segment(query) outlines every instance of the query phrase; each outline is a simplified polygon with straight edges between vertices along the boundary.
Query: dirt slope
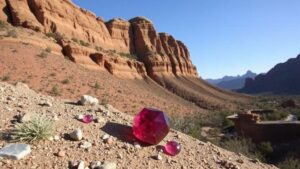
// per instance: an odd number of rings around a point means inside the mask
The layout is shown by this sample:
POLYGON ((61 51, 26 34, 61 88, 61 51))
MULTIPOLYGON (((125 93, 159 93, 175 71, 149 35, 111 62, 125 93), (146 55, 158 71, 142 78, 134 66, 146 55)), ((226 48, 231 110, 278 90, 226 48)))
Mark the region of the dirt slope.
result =
MULTIPOLYGON (((131 130, 132 116, 122 113, 107 106, 100 105, 89 107, 67 104, 68 100, 62 100, 47 96, 40 95, 29 89, 26 85, 18 83, 16 87, 4 83, 0 83, 0 128, 2 133, 10 130, 13 126, 11 122, 17 114, 36 113, 52 118, 56 116, 59 118, 55 123, 55 135, 61 137, 56 141, 44 141, 32 144, 32 151, 30 155, 20 161, 0 160, 0 168, 4 169, 13 168, 23 169, 28 168, 67 168, 69 161, 74 162, 81 160, 85 162, 86 167, 93 161, 98 161, 102 162, 107 161, 116 163, 118 168, 122 169, 129 168, 151 168, 168 169, 172 168, 191 169, 191 168, 198 169, 205 168, 215 169, 219 168, 232 169, 272 169, 277 167, 256 162, 244 156, 227 151, 212 144, 199 141, 179 132, 172 130, 164 140, 158 145, 163 146, 167 140, 174 139, 179 141, 182 146, 182 150, 180 154, 174 157, 161 154, 163 160, 156 160, 155 158, 158 154, 159 146, 148 146, 140 148, 136 148, 132 145, 133 141, 131 134, 131 130), (80 127, 83 132, 84 139, 94 144, 88 150, 78 147, 82 141, 72 141, 65 139, 65 135, 80 127), (99 123, 85 124, 75 119, 74 116, 80 114, 91 114, 101 119, 99 123), (110 144, 104 143, 101 138, 104 134, 108 134, 112 136, 113 140, 110 144), (60 158, 55 154, 63 150, 66 154, 60 158), (52 103, 50 107, 41 106, 40 104, 45 102, 52 103), (103 113, 98 109, 108 111, 109 113, 103 113)), ((8 144, 6 140, 0 140, 0 148, 8 144)))

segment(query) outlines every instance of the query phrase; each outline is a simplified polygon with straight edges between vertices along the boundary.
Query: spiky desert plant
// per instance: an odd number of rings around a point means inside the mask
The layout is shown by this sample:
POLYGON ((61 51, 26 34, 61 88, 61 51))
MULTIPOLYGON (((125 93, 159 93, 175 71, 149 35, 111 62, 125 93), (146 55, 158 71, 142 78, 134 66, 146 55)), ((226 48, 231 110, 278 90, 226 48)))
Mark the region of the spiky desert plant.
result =
POLYGON ((53 135, 54 129, 54 121, 51 119, 47 117, 35 115, 31 118, 31 120, 21 123, 19 123, 15 126, 15 130, 11 133, 12 139, 15 141, 21 141, 32 142, 37 141, 44 140, 48 138, 53 135))

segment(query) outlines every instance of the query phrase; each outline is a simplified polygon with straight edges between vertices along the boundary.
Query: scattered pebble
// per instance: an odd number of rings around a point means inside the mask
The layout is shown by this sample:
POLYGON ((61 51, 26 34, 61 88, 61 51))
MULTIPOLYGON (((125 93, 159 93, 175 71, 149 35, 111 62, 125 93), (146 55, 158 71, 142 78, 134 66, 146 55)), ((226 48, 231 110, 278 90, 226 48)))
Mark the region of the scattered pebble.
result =
POLYGON ((107 140, 110 136, 108 134, 104 134, 102 137, 103 140, 107 140))
POLYGON ((162 160, 162 157, 159 153, 156 157, 155 155, 155 159, 158 160, 162 160))
POLYGON ((97 105, 99 104, 99 103, 98 99, 88 95, 84 95, 82 96, 80 101, 81 105, 87 106, 88 105, 94 105, 92 106, 97 105))
POLYGON ((104 162, 100 167, 100 169, 116 169, 117 167, 116 163, 108 162, 104 162))
POLYGON ((76 119, 80 121, 84 118, 84 115, 82 114, 78 114, 80 115, 76 115, 75 118, 76 119))
POLYGON ((80 148, 87 149, 88 149, 93 146, 92 145, 90 142, 86 141, 80 144, 80 148))
POLYGON ((80 161, 78 165, 77 169, 85 169, 85 166, 84 161, 80 161))
POLYGON ((134 147, 137 149, 141 149, 141 147, 139 143, 138 142, 134 142, 134 147))
POLYGON ((65 157, 66 156, 66 152, 64 151, 59 151, 57 154, 58 157, 65 157))
POLYGON ((78 141, 82 140, 83 136, 82 130, 81 129, 77 129, 75 130, 71 133, 69 134, 70 138, 76 141, 78 141))

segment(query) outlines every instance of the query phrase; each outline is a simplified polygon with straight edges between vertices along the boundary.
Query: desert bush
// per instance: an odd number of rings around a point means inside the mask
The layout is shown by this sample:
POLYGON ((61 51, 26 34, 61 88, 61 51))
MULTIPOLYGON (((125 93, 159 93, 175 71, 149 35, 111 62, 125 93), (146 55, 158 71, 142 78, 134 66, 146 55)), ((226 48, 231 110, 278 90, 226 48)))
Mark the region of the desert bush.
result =
POLYGON ((96 46, 95 49, 97 51, 103 51, 103 48, 98 46, 96 46))
POLYGON ((113 55, 117 53, 117 51, 115 50, 108 50, 107 52, 111 55, 113 55))
POLYGON ((300 162, 299 160, 292 157, 290 157, 284 160, 284 161, 279 163, 277 166, 278 167, 281 169, 299 169, 300 167, 300 162))
MULTIPOLYGON (((206 140, 206 138, 205 138, 200 135, 201 129, 202 127, 206 127, 217 128, 221 130, 213 130, 214 132, 216 131, 220 131, 228 128, 229 127, 234 126, 233 122, 225 118, 233 113, 226 111, 216 111, 214 112, 210 112, 206 114, 196 115, 196 116, 176 117, 174 116, 170 118, 171 122, 171 127, 194 137, 201 140, 206 140)), ((215 132, 214 135, 218 135, 215 132)))
POLYGON ((53 135, 54 129, 54 123, 52 119, 46 117, 40 116, 34 116, 31 120, 23 123, 19 123, 15 126, 15 130, 12 131, 11 135, 13 140, 18 141, 24 141, 31 142, 35 141, 44 140, 48 138, 53 135))
POLYGON ((264 120, 268 121, 277 120, 282 120, 287 117, 290 113, 288 111, 282 110, 277 110, 271 113, 265 113, 261 115, 261 119, 264 120))
POLYGON ((76 43, 79 43, 78 39, 74 38, 72 38, 72 41, 76 43))
POLYGON ((4 21, 0 20, 0 29, 6 28, 6 23, 4 21))
POLYGON ((49 47, 48 47, 44 50, 48 53, 51 53, 52 49, 49 47))
POLYGON ((2 81, 9 81, 10 79, 10 75, 6 74, 8 75, 6 75, 2 77, 2 81))
POLYGON ((220 145, 221 147, 233 152, 240 153, 250 158, 256 159, 257 158, 263 161, 264 159, 264 158, 261 154, 257 149, 255 144, 249 139, 243 138, 235 138, 233 139, 228 139, 222 142, 220 142, 220 145))
POLYGON ((55 96, 59 96, 61 93, 61 92, 58 86, 56 85, 54 86, 53 86, 51 90, 51 94, 55 96))
POLYGON ((55 39, 57 41, 59 41, 63 39, 63 35, 57 32, 56 33, 50 32, 46 33, 46 35, 47 37, 55 39))
POLYGON ((100 89, 101 86, 100 85, 98 82, 95 82, 94 87, 96 89, 100 89))
POLYGON ((7 33, 6 37, 8 37, 17 38, 18 36, 17 32, 15 31, 17 30, 11 30, 7 31, 7 33))
POLYGON ((82 40, 81 41, 80 39, 79 44, 86 47, 90 46, 90 44, 89 43, 82 40))
POLYGON ((64 84, 69 84, 70 82, 70 80, 69 79, 65 79, 61 82, 64 84))
POLYGON ((45 51, 43 51, 39 54, 37 55, 41 58, 46 58, 48 55, 49 54, 45 51))
POLYGON ((138 59, 137 56, 138 55, 128 53, 124 53, 123 52, 119 53, 120 56, 125 57, 136 60, 138 59))
POLYGON ((197 117, 186 116, 188 117, 172 117, 170 118, 171 124, 171 128, 178 130, 191 136, 198 139, 203 140, 203 139, 200 134, 202 125, 200 121, 199 122, 197 117))
POLYGON ((273 154, 273 148, 271 143, 269 142, 263 142, 257 145, 257 147, 258 151, 265 157, 271 154, 272 152, 273 154))

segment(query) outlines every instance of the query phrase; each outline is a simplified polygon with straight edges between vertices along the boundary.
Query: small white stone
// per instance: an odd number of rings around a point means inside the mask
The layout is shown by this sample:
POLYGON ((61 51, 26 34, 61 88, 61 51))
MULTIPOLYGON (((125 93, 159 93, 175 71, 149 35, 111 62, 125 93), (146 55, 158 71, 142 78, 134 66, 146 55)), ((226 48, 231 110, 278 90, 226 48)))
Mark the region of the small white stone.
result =
POLYGON ((75 130, 71 133, 69 134, 70 138, 77 141, 82 140, 83 136, 83 134, 81 129, 77 129, 75 130))
POLYGON ((80 148, 87 149, 93 146, 92 145, 90 142, 84 141, 86 142, 81 143, 80 148))
POLYGON ((91 162, 90 167, 91 169, 95 169, 98 168, 96 169, 100 168, 101 164, 101 162, 99 161, 93 161, 94 162, 91 162))
POLYGON ((92 106, 97 105, 99 104, 99 103, 98 99, 88 95, 83 95, 81 98, 80 103, 83 105, 94 105, 92 106))
POLYGON ((54 139, 54 137, 53 136, 49 136, 47 139, 50 141, 53 141, 54 139))
POLYGON ((108 162, 104 162, 100 167, 100 169, 116 169, 117 167, 116 163, 108 162))
POLYGON ((159 153, 156 157, 157 160, 162 160, 162 157, 159 153))
POLYGON ((59 119, 57 115, 54 115, 53 118, 54 121, 58 121, 59 119))
POLYGON ((84 162, 85 161, 80 161, 78 166, 77 169, 85 169, 84 162))
POLYGON ((57 135, 55 135, 54 138, 55 141, 59 141, 60 139, 61 138, 57 135))
POLYGON ((82 120, 84 117, 84 115, 80 114, 78 115, 77 116, 76 114, 75 119, 80 120, 82 120))
POLYGON ((141 149, 141 147, 139 143, 138 142, 134 142, 134 147, 137 149, 141 149))
POLYGON ((34 116, 33 113, 25 113, 24 116, 23 114, 19 120, 19 122, 22 122, 23 123, 31 120, 33 117, 34 116))
POLYGON ((108 134, 104 134, 102 137, 103 140, 107 140, 110 136, 108 134))
POLYGON ((18 160, 23 158, 27 155, 31 153, 31 149, 29 145, 25 144, 10 144, 4 147, 5 148, 0 149, 0 157, 8 158, 9 159, 18 160))

